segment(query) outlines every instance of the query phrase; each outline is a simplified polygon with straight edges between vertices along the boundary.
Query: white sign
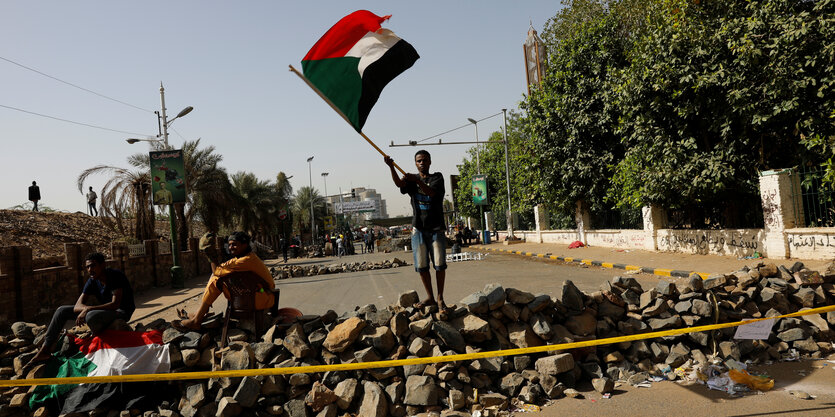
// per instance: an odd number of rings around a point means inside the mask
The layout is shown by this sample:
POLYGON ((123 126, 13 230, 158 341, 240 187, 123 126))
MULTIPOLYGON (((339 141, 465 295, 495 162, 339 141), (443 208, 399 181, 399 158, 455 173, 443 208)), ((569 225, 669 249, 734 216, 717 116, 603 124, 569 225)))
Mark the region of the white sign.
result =
POLYGON ((365 201, 349 202, 339 203, 335 204, 335 209, 338 214, 346 213, 371 212, 376 210, 375 200, 363 200, 365 201))
POLYGON ((764 340, 768 339, 775 320, 772 318, 748 324, 738 326, 733 339, 743 339, 764 340))

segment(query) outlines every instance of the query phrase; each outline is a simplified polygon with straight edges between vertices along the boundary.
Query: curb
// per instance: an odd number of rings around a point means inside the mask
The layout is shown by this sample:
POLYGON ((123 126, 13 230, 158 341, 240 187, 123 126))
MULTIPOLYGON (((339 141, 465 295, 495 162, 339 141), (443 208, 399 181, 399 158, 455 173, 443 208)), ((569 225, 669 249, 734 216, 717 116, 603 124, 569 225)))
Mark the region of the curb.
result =
POLYGON ((711 274, 702 272, 660 268, 646 267, 621 263, 616 263, 600 261, 588 259, 581 259, 569 257, 556 256, 549 253, 538 253, 489 248, 478 245, 473 245, 469 248, 494 252, 500 252, 510 254, 561 261, 567 263, 581 264, 612 269, 621 269, 629 271, 634 270, 639 270, 643 273, 676 278, 689 278, 693 273, 697 274, 703 279, 707 279, 711 274))

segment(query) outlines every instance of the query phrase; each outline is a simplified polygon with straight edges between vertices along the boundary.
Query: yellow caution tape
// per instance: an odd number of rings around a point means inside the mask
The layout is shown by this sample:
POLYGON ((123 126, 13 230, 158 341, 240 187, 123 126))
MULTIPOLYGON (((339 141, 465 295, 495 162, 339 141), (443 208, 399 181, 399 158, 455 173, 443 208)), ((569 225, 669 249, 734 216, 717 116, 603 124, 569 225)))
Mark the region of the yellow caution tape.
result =
POLYGON ((707 325, 608 338, 533 347, 463 354, 370 362, 309 366, 235 370, 185 372, 158 374, 121 375, 105 376, 27 379, 9 380, 0 380, 0 387, 72 384, 91 383, 111 383, 208 379, 212 378, 281 375, 301 373, 315 373, 333 371, 346 371, 377 368, 396 367, 410 365, 450 362, 555 351, 611 344, 692 333, 739 326, 763 320, 787 318, 835 311, 835 305, 831 305, 778 316, 720 324, 707 325))

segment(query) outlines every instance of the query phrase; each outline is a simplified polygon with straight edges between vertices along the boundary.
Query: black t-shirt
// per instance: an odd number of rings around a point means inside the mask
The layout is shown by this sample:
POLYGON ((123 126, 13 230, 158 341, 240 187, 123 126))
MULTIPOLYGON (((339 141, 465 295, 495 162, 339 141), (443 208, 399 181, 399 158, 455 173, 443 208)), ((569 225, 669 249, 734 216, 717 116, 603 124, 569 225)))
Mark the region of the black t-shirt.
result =
POLYGON ((411 203, 413 210, 413 218, 412 225, 416 228, 423 231, 436 231, 445 229, 443 214, 443 200, 445 192, 443 177, 442 173, 434 173, 425 178, 421 177, 421 179, 428 187, 434 191, 434 197, 430 197, 422 192, 419 186, 413 182, 408 182, 405 187, 400 188, 401 193, 408 194, 411 198, 411 203))
POLYGON ((126 311, 129 316, 134 312, 135 306, 132 288, 126 276, 118 270, 107 268, 104 273, 105 273, 107 284, 103 285, 99 280, 89 277, 81 293, 95 296, 100 304, 105 304, 112 301, 113 290, 118 289, 122 289, 122 294, 121 303, 118 308, 126 311))

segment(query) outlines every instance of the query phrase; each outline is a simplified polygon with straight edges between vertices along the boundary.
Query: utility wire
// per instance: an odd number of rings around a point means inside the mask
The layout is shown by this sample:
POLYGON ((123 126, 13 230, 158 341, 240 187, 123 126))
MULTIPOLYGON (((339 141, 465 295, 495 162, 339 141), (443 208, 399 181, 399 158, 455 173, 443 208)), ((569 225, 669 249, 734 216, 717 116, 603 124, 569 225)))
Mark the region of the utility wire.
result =
MULTIPOLYGON (((472 123, 466 124, 435 135, 416 141, 416 143, 419 143, 435 138, 452 132, 458 130, 465 128, 471 125, 472 123)), ((476 121, 479 122, 495 117, 502 114, 502 111, 493 115, 488 116, 483 118, 476 121)))
POLYGON ((153 111, 127 103, 123 101, 113 98, 107 96, 69 82, 60 79, 14 61, 1 56, 0 55, 0 60, 2 60, 39 74, 46 77, 71 86, 109 100, 140 110, 151 113, 153 113, 153 111))
POLYGON ((65 122, 83 126, 115 132, 119 133, 123 133, 132 135, 149 136, 155 136, 153 135, 148 135, 144 133, 140 133, 125 131, 103 127, 70 120, 47 115, 26 110, 6 105, 0 104, 0 108, 1 107, 25 113, 39 116, 47 118, 65 122))

